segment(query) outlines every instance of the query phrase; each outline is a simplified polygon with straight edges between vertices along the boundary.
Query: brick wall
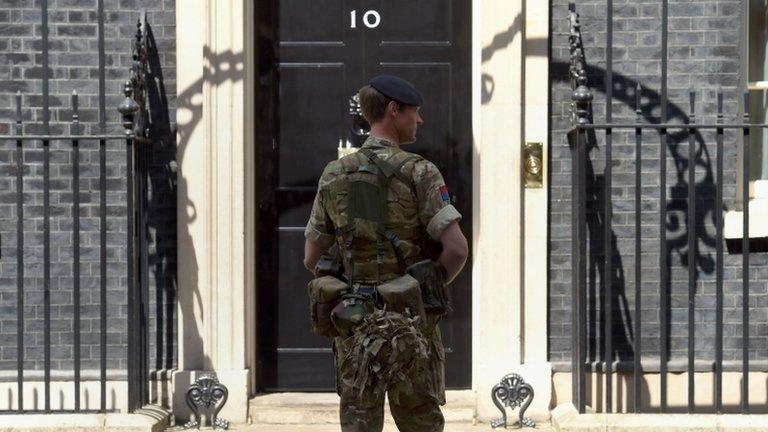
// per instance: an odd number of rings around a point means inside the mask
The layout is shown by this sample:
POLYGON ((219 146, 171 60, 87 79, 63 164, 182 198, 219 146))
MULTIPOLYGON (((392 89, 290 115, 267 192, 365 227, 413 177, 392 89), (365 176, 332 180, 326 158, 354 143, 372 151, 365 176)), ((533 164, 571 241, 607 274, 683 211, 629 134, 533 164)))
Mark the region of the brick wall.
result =
MULTIPOLYGON (((155 344, 159 341, 164 357, 173 359, 175 337, 172 312, 175 299, 175 175, 172 168, 175 154, 175 8, 173 0, 104 0, 107 133, 123 132, 117 107, 122 98, 122 83, 129 77, 131 47, 141 9, 146 9, 156 47, 153 61, 151 86, 154 141, 149 158, 149 279, 151 367, 157 366, 155 344), (158 330, 158 310, 163 318, 158 330)), ((79 94, 81 133, 99 133, 97 0, 49 0, 49 36, 50 130, 52 134, 70 133, 70 95, 74 90, 79 94)), ((14 133, 15 91, 23 94, 24 134, 43 132, 41 0, 1 0, 0 11, 0 133, 14 133)), ((51 314, 51 368, 70 371, 73 366, 73 195, 71 142, 57 141, 50 144, 51 314)), ((41 142, 27 142, 24 152, 24 307, 25 370, 43 369, 43 163, 41 142)), ((126 188, 125 141, 116 140, 107 143, 108 278, 107 283, 108 369, 126 369, 127 317, 126 264, 126 188)), ((99 232, 99 174, 98 141, 80 142, 81 339, 82 369, 99 368, 100 303, 99 232)), ((0 371, 16 370, 16 303, 16 142, 0 141, 0 371)))
MULTIPOLYGON (((667 250, 664 260, 669 265, 670 321, 670 355, 673 360, 687 357, 688 328, 687 323, 688 265, 696 265, 696 359, 714 360, 715 331, 715 231, 713 218, 715 205, 716 145, 714 133, 701 131, 696 143, 696 227, 697 247, 695 263, 687 263, 688 141, 686 133, 672 130, 667 153, 667 250)), ((688 93, 691 87, 697 92, 696 114, 699 122, 715 120, 717 88, 724 89, 726 120, 738 120, 741 97, 738 90, 740 75, 740 1, 669 1, 669 121, 684 123, 689 111, 688 93)), ((571 91, 567 73, 569 65, 567 0, 552 1, 551 130, 551 167, 549 239, 549 351, 552 362, 570 361, 571 327, 571 157, 565 133, 570 126, 571 91)), ((636 83, 644 86, 643 121, 658 122, 660 117, 661 39, 661 1, 614 1, 614 94, 613 105, 614 121, 634 121, 636 83)), ((613 132, 613 224, 611 233, 613 248, 613 345, 622 360, 633 357, 634 294, 635 290, 634 213, 635 137, 633 132, 613 132)), ((657 132, 646 130, 642 148, 642 256, 642 337, 643 359, 658 358, 660 326, 660 243, 659 212, 660 182, 659 163, 660 139, 657 132)), ((588 174, 588 252, 589 358, 601 357, 603 343, 599 328, 602 320, 604 247, 604 179, 605 157, 604 132, 599 132, 590 139, 588 174)), ((596 124, 605 120, 606 1, 577 1, 589 74, 589 85, 595 96, 593 111, 596 124)), ((724 360, 741 359, 741 256, 725 253, 724 273, 724 360)), ((751 254, 750 357, 766 359, 768 255, 751 254)), ((733 133, 725 134, 724 208, 735 209, 739 138, 733 133)))

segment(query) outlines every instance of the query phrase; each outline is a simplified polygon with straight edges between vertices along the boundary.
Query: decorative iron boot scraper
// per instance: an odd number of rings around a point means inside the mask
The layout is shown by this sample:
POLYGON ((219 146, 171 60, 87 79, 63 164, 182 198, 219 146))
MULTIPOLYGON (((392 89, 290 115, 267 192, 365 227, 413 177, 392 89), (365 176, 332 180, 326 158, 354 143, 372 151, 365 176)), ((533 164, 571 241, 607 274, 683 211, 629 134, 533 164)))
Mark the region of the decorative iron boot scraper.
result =
POLYGON ((228 391, 225 385, 219 383, 217 378, 213 375, 209 374, 203 374, 189 388, 186 395, 186 402, 193 413, 189 421, 184 425, 184 429, 200 428, 201 422, 200 408, 205 407, 207 416, 210 420, 212 427, 217 430, 228 430, 229 422, 218 417, 218 414, 226 403, 228 396, 228 391))
POLYGON ((528 427, 535 427, 533 420, 523 415, 533 400, 534 394, 532 386, 526 383, 520 375, 512 373, 505 376, 500 383, 495 385, 492 390, 492 399, 494 404, 502 412, 502 417, 491 422, 492 428, 507 427, 507 415, 505 410, 505 406, 513 409, 519 406, 517 428, 528 427))

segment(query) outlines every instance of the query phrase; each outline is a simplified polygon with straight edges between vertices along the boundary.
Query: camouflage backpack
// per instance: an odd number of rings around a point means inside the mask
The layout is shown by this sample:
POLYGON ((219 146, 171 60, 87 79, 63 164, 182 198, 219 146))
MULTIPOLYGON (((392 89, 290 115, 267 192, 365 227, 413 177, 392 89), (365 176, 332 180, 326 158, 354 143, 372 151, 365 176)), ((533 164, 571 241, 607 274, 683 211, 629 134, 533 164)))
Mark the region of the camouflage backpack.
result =
POLYGON ((418 157, 405 152, 397 152, 386 161, 377 156, 371 149, 361 148, 359 152, 366 160, 360 164, 360 155, 351 155, 340 160, 346 174, 347 198, 347 208, 345 213, 347 224, 337 230, 336 236, 343 246, 350 287, 356 282, 354 268, 356 261, 355 247, 375 240, 377 270, 375 279, 377 284, 381 282, 381 267, 386 259, 390 259, 394 253, 400 275, 406 274, 407 265, 399 246, 400 240, 392 226, 388 222, 388 195, 391 183, 395 180, 402 182, 413 191, 414 187, 412 180, 402 172, 402 166, 418 157))

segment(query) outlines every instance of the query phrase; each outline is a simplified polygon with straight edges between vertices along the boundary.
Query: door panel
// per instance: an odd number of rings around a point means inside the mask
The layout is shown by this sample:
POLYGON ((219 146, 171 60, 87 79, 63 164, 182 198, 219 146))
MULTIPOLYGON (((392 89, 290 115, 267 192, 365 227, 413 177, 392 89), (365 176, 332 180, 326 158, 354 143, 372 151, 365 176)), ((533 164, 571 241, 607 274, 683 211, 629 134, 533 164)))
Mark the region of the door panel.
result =
POLYGON ((278 70, 280 78, 279 91, 279 161, 280 167, 290 168, 280 170, 279 187, 304 186, 312 186, 317 184, 317 173, 321 173, 327 162, 336 156, 335 143, 337 143, 346 117, 344 110, 345 69, 343 63, 281 63, 278 70), (289 169, 300 163, 302 169, 289 169))
POLYGON ((310 212, 317 187, 294 188, 286 188, 287 190, 280 190, 276 191, 277 207, 280 209, 278 217, 279 227, 294 227, 301 228, 302 234, 307 221, 307 216, 310 212))
POLYGON ((327 339, 315 336, 310 330, 310 321, 307 308, 306 293, 306 288, 311 276, 304 268, 301 259, 295 259, 296 256, 303 256, 303 231, 295 230, 284 230, 279 233, 281 270, 278 274, 278 283, 280 287, 278 298, 279 299, 277 313, 275 317, 282 325, 278 326, 277 348, 294 350, 300 348, 328 348, 327 339), (297 246, 302 245, 301 251, 297 246))
POLYGON ((381 11, 386 23, 383 27, 381 39, 382 43, 388 45, 416 45, 420 44, 435 45, 449 45, 451 41, 453 0, 378 0, 376 9, 381 11))
MULTIPOLYGON (((471 163, 470 0, 325 0, 321 1, 269 0, 257 7, 260 90, 257 96, 258 166, 257 198, 259 203, 258 282, 259 387, 263 390, 307 390, 328 391, 334 388, 333 360, 329 340, 311 334, 306 286, 312 275, 303 268, 303 232, 323 167, 337 156, 339 141, 353 141, 348 99, 376 73, 396 74, 410 81, 423 93, 425 102, 421 110, 425 123, 419 130, 416 143, 404 148, 432 160, 443 173, 455 205, 463 215, 462 230, 471 235, 471 163), (374 23, 374 11, 378 16, 378 26, 367 26, 374 23), (356 11, 353 29, 351 11, 356 11)), ((470 272, 466 269, 453 285, 455 311, 441 323, 447 354, 446 378, 449 388, 471 387, 471 301, 470 272)))
POLYGON ((281 43, 307 43, 311 44, 322 43, 343 43, 346 22, 342 19, 345 15, 344 6, 345 0, 326 0, 318 1, 296 0, 282 0, 279 5, 279 21, 280 29, 279 39, 281 43))

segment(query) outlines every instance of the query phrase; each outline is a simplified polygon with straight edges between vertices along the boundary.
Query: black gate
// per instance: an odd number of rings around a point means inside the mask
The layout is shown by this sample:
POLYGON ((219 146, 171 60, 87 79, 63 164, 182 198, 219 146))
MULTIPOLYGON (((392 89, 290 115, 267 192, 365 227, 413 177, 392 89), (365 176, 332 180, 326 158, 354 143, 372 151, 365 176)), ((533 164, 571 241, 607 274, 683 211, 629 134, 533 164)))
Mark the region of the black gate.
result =
MULTIPOLYGON (((15 185, 16 244, 13 252, 16 288, 15 298, 16 340, 16 396, 1 413, 42 412, 107 412, 107 370, 120 370, 107 348, 116 346, 115 340, 108 344, 108 320, 124 318, 107 315, 114 311, 109 291, 125 277, 127 289, 127 348, 128 408, 132 411, 148 403, 148 325, 149 319, 147 209, 148 158, 150 154, 149 113, 147 104, 148 42, 145 15, 139 20, 133 44, 133 60, 123 99, 118 108, 122 116, 125 133, 108 133, 105 78, 104 0, 98 0, 98 131, 84 134, 80 122, 80 99, 75 91, 71 97, 71 119, 68 133, 52 133, 49 76, 48 0, 39 1, 41 11, 42 107, 25 107, 21 101, 37 95, 24 96, 19 91, 15 98, 15 123, 12 134, 0 136, 0 142, 16 143, 13 159, 4 173, 10 173, 8 184, 15 185), (53 407, 51 403, 52 335, 57 337, 52 320, 72 327, 72 388, 58 391, 74 398, 73 408, 53 407), (82 327, 89 328, 90 367, 95 368, 94 349, 98 345, 98 376, 89 379, 99 381, 98 399, 100 406, 91 402, 84 408, 80 402, 89 398, 82 395, 82 327), (26 364, 30 344, 43 347, 42 360, 43 406, 37 406, 37 398, 25 404, 25 384, 37 371, 26 364), (71 304, 69 313, 51 313, 52 280, 57 285, 71 283, 71 304), (30 285, 24 271, 38 264, 42 269, 42 311, 28 301, 30 285), (56 216, 71 218, 71 249, 62 247, 52 235, 52 221, 56 224, 59 235, 65 229, 56 216), (31 109, 40 109, 42 113, 42 133, 24 134, 25 118, 31 118, 31 109), (52 271, 52 255, 70 257, 71 273, 64 278, 52 271), (25 338, 25 321, 40 317, 42 338, 31 343, 25 338), (97 286, 83 287, 81 269, 86 266, 98 268, 97 286), (51 178, 52 153, 60 159, 55 169, 72 173, 69 181, 51 178), (71 190, 71 202, 51 202, 52 191, 71 190), (86 324, 80 310, 99 308, 98 319, 89 318, 86 324), (29 183, 42 190, 41 203, 26 189, 29 183), (31 255, 24 248, 37 248, 42 245, 42 261, 31 255), (41 229, 37 231, 32 217, 42 219, 41 229), (95 228, 86 233, 80 231, 86 222, 95 228), (72 161, 70 166, 62 169, 61 159, 72 161), (124 242, 126 253, 115 252, 124 242), (89 160, 91 164, 82 169, 82 160, 89 160), (87 254, 82 253, 83 244, 88 246, 87 254), (115 158, 117 151, 125 156, 115 158)), ((122 342, 117 342, 118 351, 123 348, 122 342)))
MULTIPOLYGON (((603 373, 604 389, 590 405, 609 413, 614 407, 614 372, 632 373, 632 384, 628 389, 631 412, 649 411, 643 404, 643 372, 649 362, 643 359, 643 303, 656 299, 642 293, 643 279, 642 264, 643 240, 658 241, 659 248, 658 371, 660 380, 659 411, 668 412, 668 387, 670 328, 670 240, 666 237, 670 224, 684 224, 688 235, 676 238, 688 270, 686 311, 687 327, 687 411, 692 412, 698 409, 694 401, 695 375, 701 368, 695 355, 696 343, 713 343, 714 405, 701 410, 719 413, 723 412, 723 280, 723 184, 724 138, 732 131, 742 140, 742 155, 748 155, 750 129, 767 128, 768 124, 750 124, 748 93, 743 96, 744 114, 732 116, 733 121, 726 122, 723 107, 723 90, 717 92, 717 109, 713 122, 696 111, 697 93, 690 90, 688 112, 678 111, 674 117, 684 119, 682 123, 670 122, 667 82, 668 60, 668 1, 662 0, 661 10, 661 90, 659 95, 661 114, 657 122, 643 122, 646 112, 642 99, 650 91, 635 86, 635 122, 613 122, 613 1, 607 0, 605 95, 606 102, 605 123, 596 125, 592 120, 592 93, 587 84, 587 68, 581 36, 581 28, 574 2, 569 3, 571 64, 569 70, 572 89, 572 129, 567 133, 572 152, 572 388, 574 405, 584 414, 587 403, 587 371, 603 373), (615 323, 614 259, 617 240, 613 225, 612 179, 614 134, 634 134, 634 296, 633 323, 627 326, 632 338, 630 360, 622 361, 614 357, 615 323), (697 275, 696 259, 700 240, 696 233, 705 225, 696 204, 710 198, 714 200, 713 212, 715 256, 715 331, 715 335, 695 335, 697 275), (648 196, 644 187, 642 146, 650 131, 659 146, 658 172, 659 238, 642 230, 642 200, 657 200, 655 194, 648 196), (684 179, 687 172, 687 185, 672 188, 672 198, 688 201, 683 207, 673 209, 684 215, 683 220, 672 220, 667 213, 667 154, 673 140, 688 145, 687 159, 680 153, 675 154, 676 160, 684 160, 678 167, 678 179, 684 179), (713 134, 716 141, 716 164, 713 197, 697 197, 697 193, 707 192, 697 186, 697 161, 702 157, 697 151, 704 143, 703 133, 713 134), (595 325, 595 299, 588 305, 587 260, 601 260, 603 284, 601 322, 595 325), (604 137, 605 170, 602 197, 594 195, 595 177, 588 153, 604 137), (588 361, 588 351, 595 338, 588 339, 587 324, 601 326, 590 334, 602 333, 603 349, 593 347, 595 361, 588 361), (603 245, 595 245, 595 225, 588 223, 589 213, 602 212, 603 245), (599 257, 587 255, 596 248, 603 248, 599 257), (600 197, 605 208, 597 208, 600 197)), ((741 322, 741 412, 749 413, 749 337, 750 252, 749 229, 749 156, 742 158, 743 235, 740 243, 741 263, 741 308, 739 318, 741 322)), ((630 305, 624 305, 628 314, 630 305)))

